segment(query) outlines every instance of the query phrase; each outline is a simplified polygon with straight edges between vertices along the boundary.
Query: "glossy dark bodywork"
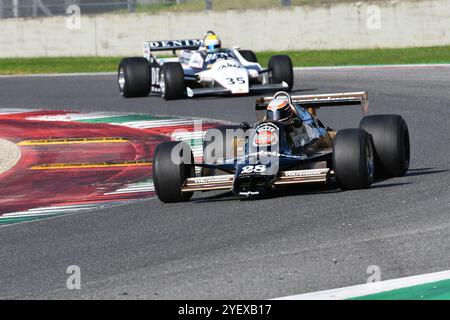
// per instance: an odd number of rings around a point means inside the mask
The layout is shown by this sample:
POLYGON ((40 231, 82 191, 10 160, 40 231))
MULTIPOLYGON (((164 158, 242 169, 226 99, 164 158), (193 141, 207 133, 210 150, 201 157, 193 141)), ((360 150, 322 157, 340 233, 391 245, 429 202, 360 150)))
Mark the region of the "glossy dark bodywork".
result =
POLYGON ((281 172, 291 170, 312 169, 319 163, 324 163, 326 167, 330 167, 332 152, 332 139, 328 131, 318 119, 298 104, 295 104, 297 116, 295 120, 288 124, 275 121, 264 121, 256 123, 252 128, 246 131, 245 135, 241 140, 243 144, 243 154, 239 157, 225 159, 214 165, 207 165, 203 164, 200 166, 221 170, 234 175, 233 190, 234 195, 248 196, 261 195, 272 191, 275 187, 275 183, 281 172), (261 142, 258 138, 262 135, 266 139, 268 135, 273 140, 261 142))

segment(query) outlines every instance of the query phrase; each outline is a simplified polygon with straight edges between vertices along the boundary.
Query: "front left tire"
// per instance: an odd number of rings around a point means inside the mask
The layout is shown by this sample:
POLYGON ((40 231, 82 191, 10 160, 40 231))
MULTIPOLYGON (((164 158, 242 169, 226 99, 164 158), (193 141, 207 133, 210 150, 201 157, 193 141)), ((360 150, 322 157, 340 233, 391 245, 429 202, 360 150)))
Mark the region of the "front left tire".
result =
POLYGON ((160 80, 161 96, 166 100, 171 100, 183 98, 185 94, 186 89, 186 85, 184 77, 184 71, 180 63, 176 62, 168 62, 163 64, 161 69, 160 80))
POLYGON ((360 127, 371 135, 375 148, 375 155, 377 171, 377 177, 384 178, 404 176, 409 169, 410 159, 410 143, 409 130, 405 120, 400 115, 371 115, 363 118, 360 123, 360 127))
POLYGON ((374 152, 373 143, 370 135, 362 129, 345 129, 337 132, 333 142, 333 168, 337 182, 340 188, 344 190, 363 189, 370 187, 374 180, 375 165, 374 164, 374 152))

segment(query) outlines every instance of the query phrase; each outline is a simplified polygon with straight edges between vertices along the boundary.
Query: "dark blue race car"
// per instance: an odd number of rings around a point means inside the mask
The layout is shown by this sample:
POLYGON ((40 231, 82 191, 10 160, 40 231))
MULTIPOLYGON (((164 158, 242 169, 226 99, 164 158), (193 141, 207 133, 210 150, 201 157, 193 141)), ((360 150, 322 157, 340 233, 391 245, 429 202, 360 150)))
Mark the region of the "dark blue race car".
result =
POLYGON ((191 149, 185 142, 175 141, 165 142, 159 145, 155 151, 153 163, 153 176, 156 193, 160 200, 166 203, 188 201, 195 191, 224 190, 232 191, 236 196, 249 197, 261 196, 271 192, 279 186, 313 183, 335 183, 344 190, 369 188, 376 178, 381 177, 385 178, 405 175, 409 167, 410 155, 409 130, 405 120, 399 115, 368 115, 368 92, 293 96, 285 92, 279 92, 274 97, 262 98, 256 101, 256 110, 262 114, 257 122, 252 126, 245 122, 238 126, 224 126, 207 130, 204 138, 203 161, 199 163, 194 162, 191 149), (324 107, 344 106, 345 105, 361 105, 364 115, 358 128, 346 129, 337 132, 325 126, 316 116, 316 109, 324 107), (200 173, 196 175, 196 167, 201 167, 200 173))

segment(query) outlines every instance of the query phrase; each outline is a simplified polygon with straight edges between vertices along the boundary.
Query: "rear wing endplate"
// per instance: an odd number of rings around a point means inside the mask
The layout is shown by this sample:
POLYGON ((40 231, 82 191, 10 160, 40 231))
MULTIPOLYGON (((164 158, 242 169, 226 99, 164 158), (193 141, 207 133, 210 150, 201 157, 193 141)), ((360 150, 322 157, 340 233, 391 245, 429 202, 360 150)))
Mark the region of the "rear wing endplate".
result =
MULTIPOLYGON (((321 94, 313 95, 297 95, 291 96, 292 102, 300 104, 303 107, 311 110, 315 115, 315 110, 324 107, 332 107, 343 106, 360 105, 364 115, 368 115, 368 92, 350 92, 346 93, 321 94)), ((256 100, 255 107, 256 110, 265 110, 273 97, 263 97, 256 100)))

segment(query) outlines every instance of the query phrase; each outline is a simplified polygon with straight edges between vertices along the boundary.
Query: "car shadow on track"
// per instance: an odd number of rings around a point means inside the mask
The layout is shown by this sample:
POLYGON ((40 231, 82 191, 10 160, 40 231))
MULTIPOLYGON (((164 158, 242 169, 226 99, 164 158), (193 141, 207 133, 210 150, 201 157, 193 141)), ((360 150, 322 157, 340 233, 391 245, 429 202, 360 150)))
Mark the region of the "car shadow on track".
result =
POLYGON ((236 197, 235 197, 231 191, 226 191, 228 192, 224 192, 210 196, 197 197, 192 199, 191 202, 196 203, 205 203, 216 202, 231 201, 240 200, 236 197))
MULTIPOLYGON (((291 196, 321 195, 344 192, 335 184, 324 185, 322 184, 310 184, 308 185, 300 185, 280 188, 269 194, 262 196, 248 198, 242 197, 237 197, 232 194, 232 192, 224 192, 215 194, 212 196, 205 196, 195 198, 191 201, 195 203, 237 201, 251 201, 268 199, 272 199, 291 196)), ((411 184, 414 182, 397 182, 389 183, 389 179, 380 179, 373 184, 370 189, 377 189, 392 188, 411 184)), ((417 176, 441 173, 449 171, 450 170, 434 170, 434 168, 417 168, 415 169, 410 169, 406 175, 406 177, 413 176, 417 176)))
MULTIPOLYGON (((412 184, 412 182, 405 182, 401 183, 392 183, 376 184, 372 185, 370 189, 380 189, 394 187, 406 185, 412 184)), ((389 181, 389 179, 385 179, 387 180, 377 181, 377 183, 389 181)))
POLYGON ((446 169, 441 169, 435 170, 435 168, 418 168, 416 169, 409 169, 405 176, 418 176, 434 174, 446 172, 450 171, 446 169))
MULTIPOLYGON (((333 184, 328 185, 318 184, 311 184, 309 185, 302 185, 286 187, 281 187, 275 190, 271 193, 260 196, 246 197, 238 197, 233 195, 232 192, 226 192, 210 196, 194 198, 191 202, 198 203, 202 203, 234 201, 253 201, 274 199, 288 197, 297 196, 320 195, 332 194, 344 192, 335 185, 333 184)), ((400 185, 402 184, 400 183, 388 185, 376 186, 372 188, 379 188, 400 185)))
MULTIPOLYGON (((191 98, 184 97, 176 100, 198 100, 202 101, 215 100, 219 100, 224 98, 222 97, 225 97, 230 100, 235 99, 239 99, 245 97, 253 97, 270 96, 274 94, 276 92, 267 91, 269 92, 253 93, 252 93, 244 95, 213 95, 199 96, 191 98)), ((306 92, 316 91, 319 89, 317 88, 306 88, 302 89, 296 89, 291 91, 292 94, 306 92)), ((153 98, 157 98, 162 99, 160 95, 156 94, 149 94, 149 96, 147 97, 153 98)))

